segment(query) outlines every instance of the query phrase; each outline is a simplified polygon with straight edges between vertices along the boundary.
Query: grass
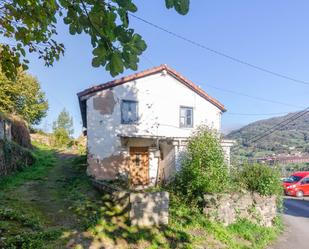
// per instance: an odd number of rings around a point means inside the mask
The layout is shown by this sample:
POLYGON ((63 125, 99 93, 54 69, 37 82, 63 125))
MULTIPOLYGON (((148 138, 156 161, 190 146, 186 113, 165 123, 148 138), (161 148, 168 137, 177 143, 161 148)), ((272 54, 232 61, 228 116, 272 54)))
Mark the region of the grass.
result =
POLYGON ((110 196, 98 193, 92 186, 85 172, 86 168, 86 160, 85 156, 62 155, 47 147, 38 145, 34 152, 36 159, 36 164, 10 176, 0 178, 0 248, 44 249, 71 248, 79 249, 84 248, 116 248, 121 249, 132 248, 136 249, 203 248, 262 249, 280 233, 280 221, 272 228, 262 227, 243 220, 227 227, 210 221, 196 209, 185 205, 171 194, 169 225, 164 227, 144 228, 139 228, 135 226, 130 227, 127 210, 113 202, 110 196))
POLYGON ((28 181, 33 180, 40 180, 43 176, 47 174, 47 170, 55 164, 56 160, 54 155, 54 151, 49 148, 49 147, 42 145, 36 144, 37 147, 34 150, 35 164, 30 167, 26 168, 23 169, 23 170, 4 177, 0 177, 0 190, 8 189, 9 188, 16 187, 28 181))
POLYGON ((249 241, 252 245, 251 249, 252 248, 259 249, 265 248, 269 243, 270 242, 277 238, 278 235, 282 230, 283 229, 281 221, 278 217, 275 222, 275 226, 272 228, 267 228, 259 226, 250 222, 246 220, 240 220, 236 223, 229 226, 229 231, 234 234, 239 236, 245 240, 249 241))

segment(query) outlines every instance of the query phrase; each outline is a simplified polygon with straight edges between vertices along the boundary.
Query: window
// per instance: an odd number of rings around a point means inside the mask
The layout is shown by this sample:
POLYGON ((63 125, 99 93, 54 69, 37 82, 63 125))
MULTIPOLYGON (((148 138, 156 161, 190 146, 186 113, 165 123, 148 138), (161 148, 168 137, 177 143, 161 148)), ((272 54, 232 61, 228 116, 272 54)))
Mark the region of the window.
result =
POLYGON ((141 158, 141 154, 136 154, 136 157, 134 161, 135 162, 135 166, 138 167, 140 166, 141 158))
POLYGON ((303 179, 301 183, 302 185, 309 184, 309 178, 304 178, 306 179, 303 179))
POLYGON ((180 107, 180 127, 193 127, 193 108, 191 107, 180 107))
POLYGON ((293 175, 289 177, 283 182, 292 183, 294 183, 299 181, 303 178, 302 177, 293 175))
POLYGON ((121 109, 121 120, 122 124, 132 124, 137 122, 138 120, 138 102, 136 101, 126 100, 122 100, 121 109))

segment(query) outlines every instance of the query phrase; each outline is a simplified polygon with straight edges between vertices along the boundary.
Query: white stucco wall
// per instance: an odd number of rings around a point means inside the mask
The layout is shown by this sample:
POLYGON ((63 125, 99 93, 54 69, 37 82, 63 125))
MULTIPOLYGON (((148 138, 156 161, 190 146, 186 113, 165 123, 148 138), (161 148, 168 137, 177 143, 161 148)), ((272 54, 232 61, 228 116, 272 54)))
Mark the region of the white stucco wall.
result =
MULTIPOLYGON (((221 110, 168 74, 162 72, 139 79, 113 88, 109 90, 102 91, 88 97, 87 102, 87 124, 88 152, 94 158, 99 160, 121 153, 121 142, 120 135, 129 136, 153 136, 180 137, 184 138, 189 136, 194 128, 201 124, 205 124, 212 128, 219 130, 221 129, 221 110), (139 120, 137 124, 121 124, 121 100, 134 100, 138 101, 138 110, 139 120), (94 99, 104 97, 107 91, 112 91, 115 103, 112 113, 103 115, 99 108, 94 108, 94 99), (180 116, 180 106, 193 107, 193 128, 179 128, 180 116)), ((150 165, 150 174, 152 175, 157 170, 150 165)), ((155 158, 149 158, 154 162, 155 158)))
POLYGON ((231 147, 237 142, 234 140, 222 140, 221 142, 221 146, 223 150, 225 158, 225 161, 228 166, 230 166, 231 162, 231 157, 230 159, 231 155, 230 156, 231 152, 231 147))

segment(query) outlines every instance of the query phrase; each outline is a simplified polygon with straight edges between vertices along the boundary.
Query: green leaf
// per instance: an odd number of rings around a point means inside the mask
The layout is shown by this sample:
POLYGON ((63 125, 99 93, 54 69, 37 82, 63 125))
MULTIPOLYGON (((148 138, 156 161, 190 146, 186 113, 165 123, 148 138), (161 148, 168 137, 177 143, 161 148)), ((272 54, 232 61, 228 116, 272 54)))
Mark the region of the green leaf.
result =
MULTIPOLYGON (((43 59, 46 66, 50 66, 64 54, 65 46, 53 39, 57 34, 57 15, 62 16, 64 24, 68 26, 70 35, 85 33, 89 35, 93 51, 94 57, 92 61, 93 66, 97 67, 99 65, 104 66, 114 76, 120 73, 126 68, 137 69, 138 57, 147 47, 145 42, 140 35, 134 33, 133 29, 129 28, 129 23, 128 12, 137 12, 137 7, 132 0, 112 0, 110 5, 105 4, 109 1, 99 0, 84 0, 83 2, 79 0, 47 0, 43 1, 25 0, 10 0, 11 4, 4 4, 3 8, 1 20, 7 20, 2 22, 0 34, 8 39, 10 39, 19 44, 16 48, 10 46, 4 51, 0 52, 0 68, 5 74, 14 78, 17 74, 17 69, 22 65, 20 58, 29 56, 27 52, 38 54, 39 59, 43 59), (128 58, 124 59, 123 57, 124 52, 128 52, 128 58)), ((190 0, 165 0, 166 8, 173 8, 181 14, 185 14, 188 12, 190 0)))
POLYGON ((101 59, 103 58, 98 57, 94 57, 92 60, 92 66, 95 67, 99 67, 101 64, 103 60, 101 59))
POLYGON ((64 17, 63 20, 65 24, 70 24, 72 22, 70 18, 68 17, 64 17))
POLYGON ((122 8, 118 10, 118 13, 122 22, 124 27, 127 28, 129 24, 129 21, 127 13, 123 8, 122 8))
POLYGON ((76 30, 75 25, 71 24, 69 27, 69 31, 71 35, 75 35, 76 34, 76 30))
POLYGON ((174 0, 165 0, 166 8, 170 9, 170 8, 174 7, 174 0))
POLYGON ((139 34, 134 34, 133 38, 134 44, 137 49, 142 52, 142 51, 146 50, 147 46, 145 42, 141 37, 139 34))
POLYGON ((131 2, 127 8, 128 11, 132 12, 136 12, 137 10, 137 8, 135 4, 132 3, 131 2))
POLYGON ((175 7, 176 11, 180 14, 185 15, 187 14, 189 10, 190 0, 178 0, 176 4, 175 2, 175 7))
POLYGON ((92 54, 93 52, 93 56, 94 55, 103 59, 104 58, 106 57, 107 53, 106 48, 101 45, 99 46, 93 50, 92 54))
POLYGON ((28 65, 24 64, 22 64, 23 71, 24 70, 28 70, 29 69, 28 65))
POLYGON ((187 14, 189 10, 190 0, 165 0, 166 8, 170 9, 171 8, 175 8, 175 9, 178 13, 183 15, 187 14))
POLYGON ((114 53, 111 57, 110 63, 109 64, 111 75, 114 76, 118 75, 118 74, 123 72, 123 62, 120 54, 118 53, 114 53))

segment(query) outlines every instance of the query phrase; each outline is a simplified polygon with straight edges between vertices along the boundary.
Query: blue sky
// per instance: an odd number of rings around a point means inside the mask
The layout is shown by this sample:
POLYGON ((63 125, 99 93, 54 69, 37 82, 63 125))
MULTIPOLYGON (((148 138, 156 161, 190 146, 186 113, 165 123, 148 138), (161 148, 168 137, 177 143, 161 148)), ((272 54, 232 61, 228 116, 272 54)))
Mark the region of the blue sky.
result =
MULTIPOLYGON (((165 9, 164 0, 134 0, 139 8, 137 15, 159 25, 207 46, 246 61, 279 73, 305 81, 309 81, 309 1, 297 1, 261 0, 205 1, 191 0, 190 13, 183 17, 172 10, 165 9)), ((137 20, 130 18, 131 25, 137 32, 141 34, 148 44, 148 49, 141 58, 138 70, 143 70, 161 64, 168 64, 201 87, 208 93, 222 102, 229 111, 223 115, 222 125, 224 131, 230 130, 260 119, 270 117, 271 115, 240 115, 236 113, 247 114, 261 114, 284 113, 295 111, 308 106, 309 85, 304 85, 277 77, 231 61, 225 58, 215 55, 169 35, 137 20), (260 101, 216 89, 211 86, 223 89, 290 104, 284 105, 260 101)), ((43 120, 40 126, 45 129, 50 128, 53 121, 64 107, 71 113, 74 119, 75 135, 79 134, 81 130, 81 121, 76 93, 90 86, 108 81, 113 78, 102 68, 91 68, 91 47, 89 38, 85 35, 71 36, 68 32, 68 27, 59 19, 57 40, 63 42, 66 47, 65 56, 52 67, 47 68, 35 56, 31 56, 30 73, 37 76, 49 100, 50 106, 47 118, 43 120)), ((122 75, 133 73, 129 70, 122 75)))

